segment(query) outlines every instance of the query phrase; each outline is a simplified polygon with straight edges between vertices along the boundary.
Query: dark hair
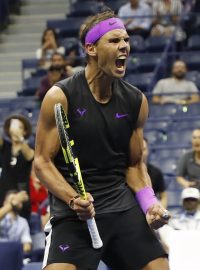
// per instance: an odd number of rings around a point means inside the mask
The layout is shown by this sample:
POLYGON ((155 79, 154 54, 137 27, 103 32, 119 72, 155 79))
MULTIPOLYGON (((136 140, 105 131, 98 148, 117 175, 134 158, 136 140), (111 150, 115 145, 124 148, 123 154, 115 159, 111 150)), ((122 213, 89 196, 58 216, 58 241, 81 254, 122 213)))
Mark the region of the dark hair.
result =
POLYGON ((46 28, 43 32, 41 40, 41 43, 44 44, 45 40, 45 36, 48 31, 52 31, 57 45, 58 47, 57 34, 54 28, 46 28))
POLYGON ((107 10, 100 13, 97 13, 96 15, 88 17, 83 23, 80 28, 79 35, 80 40, 83 46, 85 43, 85 39, 86 35, 91 28, 100 22, 110 18, 117 17, 111 9, 107 9, 107 10))
POLYGON ((65 56, 62 54, 58 52, 54 52, 51 57, 51 61, 55 55, 58 55, 62 57, 62 59, 66 60, 65 59, 65 56))

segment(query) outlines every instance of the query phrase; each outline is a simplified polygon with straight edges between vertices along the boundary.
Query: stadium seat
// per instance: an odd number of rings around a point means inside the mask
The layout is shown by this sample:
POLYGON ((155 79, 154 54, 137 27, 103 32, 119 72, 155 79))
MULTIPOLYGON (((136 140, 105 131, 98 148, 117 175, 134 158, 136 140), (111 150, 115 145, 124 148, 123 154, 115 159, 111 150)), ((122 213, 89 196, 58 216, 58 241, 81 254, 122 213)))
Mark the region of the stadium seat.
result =
POLYGON ((157 159, 153 160, 152 163, 153 164, 161 170, 164 175, 174 176, 176 173, 177 164, 177 160, 175 159, 169 158, 165 159, 161 159, 158 155, 157 159))
POLYGON ((161 36, 152 36, 148 37, 145 41, 145 47, 146 51, 151 52, 163 52, 163 51, 168 44, 170 43, 171 39, 172 38, 161 36))
POLYGON ((66 56, 71 50, 78 50, 79 48, 79 42, 78 38, 74 37, 70 37, 68 38, 64 38, 59 40, 59 44, 65 48, 65 52, 66 56))
POLYGON ((177 189, 173 190, 167 190, 168 202, 168 207, 169 209, 174 208, 179 208, 181 205, 181 190, 176 190, 177 189))
POLYGON ((192 116, 190 117, 173 119, 173 121, 170 127, 171 130, 184 130, 189 129, 187 130, 192 130, 196 128, 199 128, 200 126, 200 116, 199 114, 199 119, 192 117, 192 116))
POLYGON ((96 14, 98 10, 97 7, 97 5, 91 2, 85 2, 85 3, 81 5, 80 3, 77 5, 73 5, 71 10, 69 14, 68 13, 68 17, 85 17, 96 14))
POLYGON ((23 267, 23 269, 21 270, 41 270, 42 268, 42 262, 32 262, 27 264, 23 267))
POLYGON ((3 270, 21 270, 22 266, 23 254, 22 248, 22 244, 18 242, 0 242, 0 268, 3 270))
POLYGON ((47 20, 47 27, 50 28, 54 28, 56 31, 60 40, 60 38, 71 37, 78 37, 79 30, 81 25, 85 18, 81 18, 77 17, 75 18, 71 18, 56 20, 47 20))
POLYGON ((130 35, 130 49, 131 53, 139 52, 143 52, 145 51, 144 38, 142 36, 138 35, 130 35))
POLYGON ((179 160, 189 149, 190 148, 174 147, 158 147, 155 145, 156 146, 152 146, 150 150, 150 161, 152 161, 158 159, 175 159, 179 160))
POLYGON ((179 147, 183 147, 186 148, 191 146, 191 138, 192 130, 184 130, 179 131, 168 131, 167 135, 166 133, 165 139, 160 143, 164 145, 179 147))
POLYGON ((106 6, 108 6, 110 8, 117 14, 119 9, 122 5, 127 3, 127 1, 125 0, 114 0, 116 1, 112 0, 105 0, 104 2, 106 6))
POLYGON ((176 115, 179 111, 180 110, 180 106, 175 104, 155 104, 157 105, 151 104, 149 110, 150 111, 149 114, 150 118, 155 118, 168 117, 172 117, 176 115))
POLYGON ((180 107, 180 109, 177 113, 176 116, 178 116, 184 118, 190 117, 194 117, 198 119, 200 116, 200 103, 192 103, 194 104, 185 105, 180 107))
POLYGON ((154 73, 152 72, 148 72, 150 73, 144 73, 132 74, 128 74, 126 77, 126 81, 133 85, 137 87, 143 92, 148 92, 151 87, 151 86, 153 82, 154 77, 154 73))
POLYGON ((200 36, 198 35, 192 35, 190 38, 189 36, 187 48, 189 50, 200 50, 200 36))
POLYGON ((144 130, 144 137, 147 139, 148 143, 153 145, 155 144, 159 144, 163 139, 163 132, 157 130, 151 129, 153 130, 148 129, 150 130, 144 130))
POLYGON ((167 131, 171 123, 171 119, 170 117, 166 117, 165 119, 149 119, 145 124, 145 130, 150 130, 152 129, 160 131, 164 133, 167 131))
POLYGON ((188 52, 184 52, 180 54, 180 60, 182 60, 187 63, 188 69, 193 70, 199 70, 200 68, 200 55, 199 51, 195 51, 191 52, 192 51, 188 52))

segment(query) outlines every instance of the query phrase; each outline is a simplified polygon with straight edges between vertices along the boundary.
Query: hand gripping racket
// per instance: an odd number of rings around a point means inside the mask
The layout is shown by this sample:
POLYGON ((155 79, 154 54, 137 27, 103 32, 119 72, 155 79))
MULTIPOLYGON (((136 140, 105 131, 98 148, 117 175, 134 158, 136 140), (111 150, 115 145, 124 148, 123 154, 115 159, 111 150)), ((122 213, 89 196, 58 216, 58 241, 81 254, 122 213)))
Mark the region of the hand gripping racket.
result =
MULTIPOLYGON (((77 192, 78 192, 82 199, 86 199, 87 198, 83 181, 81 173, 78 159, 74 154, 72 150, 72 146, 74 145, 74 141, 72 140, 70 141, 68 130, 69 128, 69 123, 67 117, 63 108, 61 104, 57 103, 58 104, 55 104, 54 108, 56 123, 59 135, 61 146, 64 158, 67 165, 69 167, 70 175, 73 178, 77 192)), ((97 249, 102 247, 103 244, 98 231, 94 217, 87 220, 87 222, 88 228, 91 236, 93 248, 97 249)))

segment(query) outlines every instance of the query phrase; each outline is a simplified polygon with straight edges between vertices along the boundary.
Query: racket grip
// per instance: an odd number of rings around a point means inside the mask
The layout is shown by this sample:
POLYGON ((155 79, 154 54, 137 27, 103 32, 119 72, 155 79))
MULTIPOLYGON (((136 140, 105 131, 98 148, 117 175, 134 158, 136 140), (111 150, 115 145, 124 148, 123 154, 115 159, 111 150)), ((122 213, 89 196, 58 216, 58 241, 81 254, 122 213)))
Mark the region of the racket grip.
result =
POLYGON ((94 218, 90 218, 92 219, 88 219, 87 222, 88 227, 91 237, 92 241, 92 245, 94 249, 98 249, 102 247, 103 245, 103 243, 100 237, 97 227, 96 223, 94 218))

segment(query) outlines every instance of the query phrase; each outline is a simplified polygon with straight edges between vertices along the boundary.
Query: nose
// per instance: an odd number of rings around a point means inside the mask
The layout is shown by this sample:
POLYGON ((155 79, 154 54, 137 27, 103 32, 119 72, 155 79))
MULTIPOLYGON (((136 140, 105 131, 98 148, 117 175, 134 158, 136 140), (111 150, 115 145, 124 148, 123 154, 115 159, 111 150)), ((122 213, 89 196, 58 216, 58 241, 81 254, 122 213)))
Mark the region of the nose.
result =
POLYGON ((122 38, 119 44, 119 50, 122 51, 126 51, 127 50, 129 46, 129 42, 127 42, 123 39, 122 38))

